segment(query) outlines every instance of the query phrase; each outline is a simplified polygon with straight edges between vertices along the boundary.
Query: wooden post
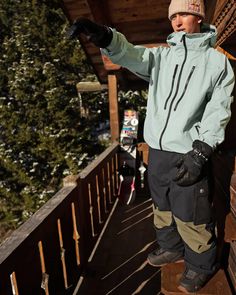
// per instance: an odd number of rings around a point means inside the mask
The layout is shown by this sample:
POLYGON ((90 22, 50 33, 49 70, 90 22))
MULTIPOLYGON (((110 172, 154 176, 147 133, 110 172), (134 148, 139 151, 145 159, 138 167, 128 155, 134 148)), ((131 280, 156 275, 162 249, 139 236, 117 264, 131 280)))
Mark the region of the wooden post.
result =
POLYGON ((109 100, 109 104, 110 118, 110 122, 111 138, 112 142, 117 141, 119 141, 119 117, 118 108, 117 89, 117 80, 116 75, 112 74, 114 75, 108 75, 108 82, 109 100))

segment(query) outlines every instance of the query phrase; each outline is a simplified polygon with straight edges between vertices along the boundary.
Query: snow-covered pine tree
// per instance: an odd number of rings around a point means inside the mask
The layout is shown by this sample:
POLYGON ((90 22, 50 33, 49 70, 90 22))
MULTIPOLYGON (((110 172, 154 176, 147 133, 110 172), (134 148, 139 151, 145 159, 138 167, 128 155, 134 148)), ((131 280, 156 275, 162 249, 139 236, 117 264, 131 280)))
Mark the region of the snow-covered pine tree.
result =
POLYGON ((68 41, 65 37, 65 31, 68 27, 68 23, 60 7, 60 0, 1 0, 0 7, 0 90, 0 215, 1 225, 6 227, 14 227, 27 218, 43 204, 60 186, 62 178, 69 174, 76 174, 97 153, 101 152, 102 148, 93 137, 91 128, 99 118, 99 111, 95 108, 99 107, 99 100, 103 105, 107 97, 84 94, 83 98, 87 107, 91 109, 91 117, 84 120, 80 116, 80 109, 79 98, 74 85, 91 74, 91 70, 81 49, 78 41, 68 41), (89 101, 98 101, 96 106, 89 101), (91 125, 89 120, 93 120, 91 125))

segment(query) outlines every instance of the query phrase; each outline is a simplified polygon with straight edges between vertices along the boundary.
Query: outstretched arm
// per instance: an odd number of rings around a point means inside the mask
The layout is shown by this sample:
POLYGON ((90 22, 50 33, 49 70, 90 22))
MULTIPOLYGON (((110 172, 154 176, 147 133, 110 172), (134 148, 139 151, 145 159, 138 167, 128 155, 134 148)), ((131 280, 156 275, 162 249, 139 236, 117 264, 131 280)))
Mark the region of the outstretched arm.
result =
POLYGON ((97 24, 85 18, 77 19, 67 32, 67 36, 70 38, 74 38, 78 37, 81 33, 85 35, 94 45, 101 48, 102 54, 107 55, 111 60, 113 62, 127 68, 131 71, 145 80, 149 81, 150 76, 152 67, 154 64, 154 54, 152 49, 147 48, 143 46, 136 46, 128 42, 125 36, 115 30, 103 25, 97 24))
MULTIPOLYGON (((113 63, 118 64, 128 69, 145 80, 149 81, 151 73, 152 68, 154 65, 154 49, 147 48, 143 46, 135 45, 129 42, 124 35, 114 29, 112 29, 113 37, 111 43, 107 47, 102 49, 102 53, 110 58, 113 63)), ((158 60, 156 58, 156 63, 158 60)))

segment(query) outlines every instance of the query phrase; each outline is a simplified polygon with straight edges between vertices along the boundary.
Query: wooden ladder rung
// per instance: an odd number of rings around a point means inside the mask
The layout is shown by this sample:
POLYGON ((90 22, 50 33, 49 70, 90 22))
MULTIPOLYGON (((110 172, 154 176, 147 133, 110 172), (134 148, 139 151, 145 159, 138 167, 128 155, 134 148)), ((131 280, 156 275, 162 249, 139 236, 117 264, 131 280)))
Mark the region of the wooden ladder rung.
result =
MULTIPOLYGON (((173 263, 162 267, 161 272, 161 292, 165 295, 181 295, 186 294, 178 290, 179 281, 184 270, 184 263, 173 263)), ((210 280, 202 289, 197 292, 193 293, 188 294, 209 295, 233 295, 230 288, 224 271, 221 268, 210 280)))

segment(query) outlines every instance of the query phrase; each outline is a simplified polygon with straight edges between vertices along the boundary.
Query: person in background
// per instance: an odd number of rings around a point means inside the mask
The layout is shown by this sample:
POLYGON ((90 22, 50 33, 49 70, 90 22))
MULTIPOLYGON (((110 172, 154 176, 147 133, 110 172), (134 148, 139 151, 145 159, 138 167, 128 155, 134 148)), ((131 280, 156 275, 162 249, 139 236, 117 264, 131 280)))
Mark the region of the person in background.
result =
POLYGON ((158 248, 147 256, 148 261, 151 265, 159 267, 169 263, 184 261, 186 267, 179 282, 179 289, 186 293, 195 292, 202 288, 217 270, 215 226, 212 213, 211 174, 211 157, 213 152, 224 139, 225 129, 231 115, 230 106, 233 99, 231 95, 234 84, 234 75, 228 60, 225 56, 214 49, 217 34, 215 26, 202 23, 205 17, 204 0, 172 0, 169 7, 169 18, 174 32, 167 37, 168 47, 145 48, 144 46, 136 46, 128 42, 124 35, 108 26, 97 24, 85 18, 77 19, 68 31, 69 37, 73 38, 82 33, 86 35, 88 39, 101 49, 102 54, 107 55, 111 61, 128 69, 149 83, 147 110, 144 127, 144 139, 149 146, 148 177, 151 194, 154 206, 154 219, 158 248))

